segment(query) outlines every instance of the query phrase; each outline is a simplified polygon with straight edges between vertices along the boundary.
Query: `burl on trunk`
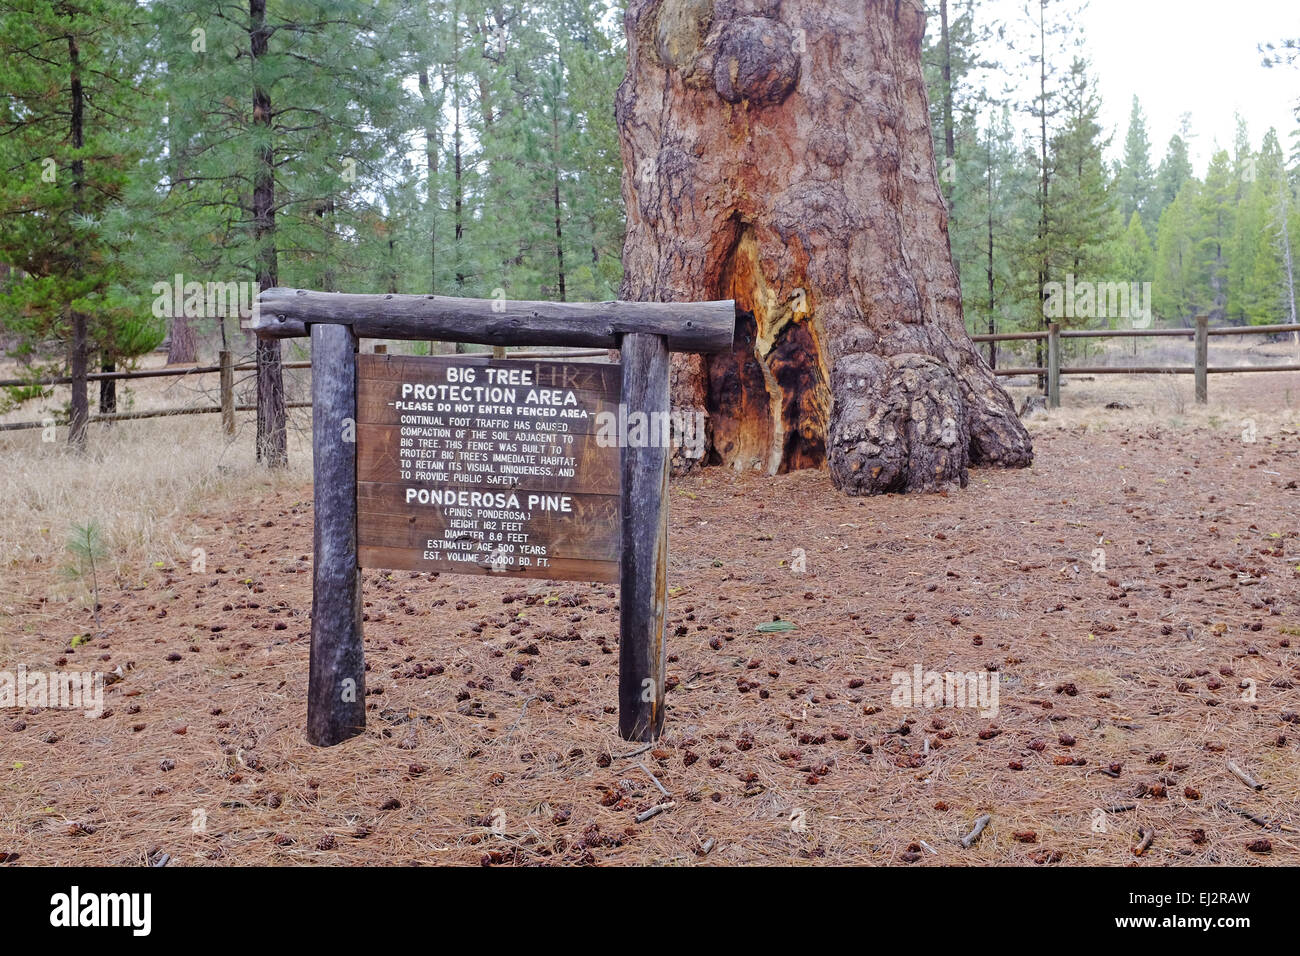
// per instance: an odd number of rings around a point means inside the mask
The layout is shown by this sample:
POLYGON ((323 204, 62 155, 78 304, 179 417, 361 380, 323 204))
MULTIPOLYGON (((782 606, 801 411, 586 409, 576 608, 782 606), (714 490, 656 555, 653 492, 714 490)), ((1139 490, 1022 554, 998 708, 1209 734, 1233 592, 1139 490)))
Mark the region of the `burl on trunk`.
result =
MULTIPOLYGON (((774 473, 826 464, 836 486, 852 494, 934 489, 966 480, 969 463, 1023 467, 1032 461, 1032 445, 1011 404, 966 333, 933 152, 920 52, 925 18, 920 0, 630 0, 626 18, 630 66, 617 98, 628 222, 623 299, 655 301, 733 298, 744 312, 729 356, 674 356, 673 403, 708 411, 707 462, 774 473)), ((678 454, 675 468, 693 464, 678 454)))

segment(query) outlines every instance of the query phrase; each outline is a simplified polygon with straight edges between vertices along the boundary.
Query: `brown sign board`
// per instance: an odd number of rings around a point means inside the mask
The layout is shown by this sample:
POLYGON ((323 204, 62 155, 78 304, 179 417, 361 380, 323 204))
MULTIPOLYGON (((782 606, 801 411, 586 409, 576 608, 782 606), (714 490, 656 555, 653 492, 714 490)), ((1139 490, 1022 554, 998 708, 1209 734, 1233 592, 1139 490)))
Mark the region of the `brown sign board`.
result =
POLYGON ((619 733, 627 740, 654 741, 661 733, 665 711, 669 442, 633 431, 633 421, 670 420, 670 352, 727 353, 732 347, 737 314, 733 300, 705 303, 551 303, 452 298, 434 295, 357 295, 273 288, 260 293, 252 325, 260 339, 311 336, 314 487, 312 608, 306 734, 313 745, 331 746, 365 732, 366 708, 361 567, 619 582, 619 733), (358 355, 359 342, 367 338, 467 342, 495 345, 618 348, 621 364, 489 359, 484 356, 419 357, 358 355))
POLYGON ((620 554, 620 454, 616 442, 597 441, 602 412, 617 416, 621 389, 620 366, 610 363, 516 360, 465 355, 434 357, 362 354, 357 356, 356 449, 358 564, 363 567, 567 580, 618 582, 620 554))

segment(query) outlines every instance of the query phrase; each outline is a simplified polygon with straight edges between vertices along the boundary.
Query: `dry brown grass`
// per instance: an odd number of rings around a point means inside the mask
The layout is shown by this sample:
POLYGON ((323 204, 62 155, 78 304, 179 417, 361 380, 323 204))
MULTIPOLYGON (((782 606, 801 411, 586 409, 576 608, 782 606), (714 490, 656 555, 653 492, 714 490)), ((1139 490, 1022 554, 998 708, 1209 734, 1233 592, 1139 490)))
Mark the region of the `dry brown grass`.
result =
MULTIPOLYGON (((108 572, 121 580, 138 580, 145 568, 157 562, 189 561, 192 533, 190 517, 237 494, 260 494, 285 482, 310 480, 310 410, 293 410, 290 415, 290 470, 271 476, 254 461, 252 435, 255 425, 252 414, 240 413, 234 439, 222 435, 219 415, 207 414, 90 425, 87 454, 69 452, 66 427, 50 433, 40 429, 0 431, 0 563, 57 565, 65 559, 66 534, 73 524, 98 522, 108 551, 108 572)), ((217 374, 118 382, 119 412, 218 405, 217 374)), ((56 387, 46 399, 30 402, 0 417, 0 423, 47 420, 68 400, 68 388, 56 387)), ((309 380, 302 371, 286 372, 291 400, 305 396, 309 380)), ((240 372, 237 379, 237 402, 253 401, 252 373, 240 372)), ((165 357, 154 352, 140 360, 140 369, 164 368, 165 357)), ((0 378, 18 374, 15 365, 0 364, 0 378)), ((97 385, 91 384, 92 407, 98 396, 97 385)), ((56 594, 70 589, 54 587, 56 594)))
MULTIPOLYGON (((1286 430, 1300 427, 1300 373, 1241 373, 1211 375, 1208 382, 1208 404, 1199 406, 1194 399, 1194 385, 1191 375, 1134 375, 1068 376, 1062 379, 1061 406, 1047 417, 1036 417, 1029 422, 1032 429, 1070 431, 1084 426, 1097 430, 1124 428, 1164 428, 1176 430, 1206 430, 1226 435, 1240 435, 1247 419, 1255 421, 1258 441, 1286 430), (1106 409, 1107 404, 1119 402, 1130 407, 1123 409, 1106 409)), ((1037 393, 1028 379, 1013 379, 1008 388, 1018 409, 1025 398, 1037 393)))
POLYGON ((287 482, 298 484, 310 477, 310 447, 303 439, 303 420, 291 431, 290 470, 271 476, 253 460, 250 421, 245 421, 232 442, 222 436, 216 415, 92 425, 89 450, 83 455, 71 452, 63 442, 46 443, 38 430, 0 433, 0 453, 5 463, 0 475, 0 557, 6 565, 37 563, 52 565, 63 560, 67 533, 73 523, 98 522, 109 552, 108 570, 124 581, 138 581, 143 568, 157 561, 174 562, 191 553, 191 516, 234 495, 260 495, 287 482))

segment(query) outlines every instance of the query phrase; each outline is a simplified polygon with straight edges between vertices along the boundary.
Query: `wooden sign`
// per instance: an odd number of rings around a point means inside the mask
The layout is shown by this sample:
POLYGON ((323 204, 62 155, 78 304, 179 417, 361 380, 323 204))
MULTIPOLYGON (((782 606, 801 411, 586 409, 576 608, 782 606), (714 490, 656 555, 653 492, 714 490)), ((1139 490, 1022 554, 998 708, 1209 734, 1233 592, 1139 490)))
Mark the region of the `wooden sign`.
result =
POLYGON ((365 567, 567 580, 619 581, 619 448, 596 439, 602 415, 616 416, 620 399, 620 368, 608 363, 501 360, 478 356, 419 357, 388 355, 357 356, 357 517, 359 565, 365 567))
POLYGON ((310 335, 312 355, 312 423, 314 479, 313 586, 306 736, 313 745, 332 746, 364 731, 366 708, 361 567, 619 582, 619 733, 628 740, 655 740, 663 727, 665 702, 669 444, 665 438, 619 436, 610 448, 596 440, 605 411, 619 419, 670 414, 670 352, 725 353, 733 348, 735 302, 657 303, 561 303, 448 298, 434 295, 351 295, 295 289, 262 291, 249 328, 265 339, 310 335), (621 349, 621 364, 507 360, 465 355, 432 358, 357 354, 363 337, 621 349))

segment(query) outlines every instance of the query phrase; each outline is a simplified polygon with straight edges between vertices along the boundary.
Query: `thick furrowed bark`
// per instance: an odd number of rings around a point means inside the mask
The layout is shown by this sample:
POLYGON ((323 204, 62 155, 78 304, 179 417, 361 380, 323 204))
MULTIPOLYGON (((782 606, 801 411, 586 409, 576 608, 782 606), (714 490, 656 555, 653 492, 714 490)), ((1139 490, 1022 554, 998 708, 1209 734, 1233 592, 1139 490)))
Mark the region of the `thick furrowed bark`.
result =
MULTIPOLYGON (((1007 397, 965 332, 932 143, 920 55, 924 18, 920 0, 631 0, 628 7, 629 71, 617 95, 628 226, 623 298, 656 301, 735 298, 739 318, 731 353, 674 359, 673 404, 707 408, 707 462, 771 473, 827 465, 835 484, 853 494, 932 489, 965 481, 970 463, 1022 467, 1032 461, 1032 446, 1007 397)), ((693 463, 678 454, 672 464, 681 470, 693 463)))

